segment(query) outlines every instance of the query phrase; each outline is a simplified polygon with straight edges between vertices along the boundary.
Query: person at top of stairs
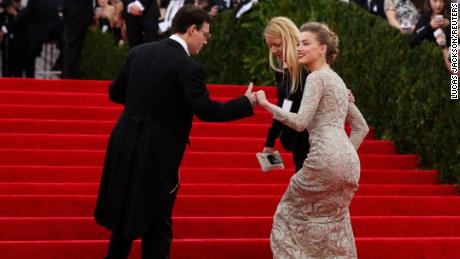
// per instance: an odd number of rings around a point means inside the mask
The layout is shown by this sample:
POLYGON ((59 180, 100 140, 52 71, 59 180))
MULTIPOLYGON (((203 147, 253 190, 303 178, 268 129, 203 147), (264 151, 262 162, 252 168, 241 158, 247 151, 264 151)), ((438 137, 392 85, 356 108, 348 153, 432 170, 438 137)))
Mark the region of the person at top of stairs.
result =
POLYGON ((181 8, 174 18, 172 28, 174 33, 171 37, 161 41, 143 44, 132 49, 128 54, 109 90, 111 100, 124 105, 124 110, 120 116, 111 134, 107 150, 95 212, 96 222, 112 231, 107 258, 127 258, 134 238, 142 237, 142 258, 169 258, 172 235, 171 215, 179 185, 178 171, 188 142, 194 114, 203 121, 218 122, 235 120, 253 115, 253 108, 257 102, 251 84, 245 95, 223 103, 211 100, 205 84, 205 78, 202 66, 189 56, 198 53, 210 37, 209 30, 210 16, 204 11, 189 4, 181 8))

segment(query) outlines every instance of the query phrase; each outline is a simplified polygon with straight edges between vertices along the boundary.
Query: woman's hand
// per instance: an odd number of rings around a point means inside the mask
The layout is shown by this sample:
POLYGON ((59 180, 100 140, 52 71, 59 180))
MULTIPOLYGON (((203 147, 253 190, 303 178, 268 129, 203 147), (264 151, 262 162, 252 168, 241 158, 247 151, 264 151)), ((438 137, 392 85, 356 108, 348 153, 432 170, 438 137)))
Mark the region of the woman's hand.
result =
POLYGON ((443 21, 441 23, 441 27, 445 28, 446 27, 450 25, 450 23, 449 19, 443 19, 443 21))
POLYGON ((255 93, 256 94, 257 102, 258 104, 263 106, 269 103, 267 99, 264 91, 262 90, 260 90, 255 93))
POLYGON ((438 20, 434 18, 434 20, 433 18, 430 22, 431 27, 436 30, 437 29, 442 27, 443 23, 443 22, 438 20))
POLYGON ((274 148, 272 147, 264 147, 263 151, 262 152, 262 153, 266 153, 273 154, 274 152, 274 148))
POLYGON ((447 27, 450 23, 448 19, 445 19, 439 20, 435 18, 433 18, 430 22, 431 27, 436 30, 436 29, 441 28, 447 27))
POLYGON ((435 38, 438 45, 439 46, 444 48, 445 46, 446 48, 446 37, 444 33, 439 33, 441 34, 438 34, 435 38))

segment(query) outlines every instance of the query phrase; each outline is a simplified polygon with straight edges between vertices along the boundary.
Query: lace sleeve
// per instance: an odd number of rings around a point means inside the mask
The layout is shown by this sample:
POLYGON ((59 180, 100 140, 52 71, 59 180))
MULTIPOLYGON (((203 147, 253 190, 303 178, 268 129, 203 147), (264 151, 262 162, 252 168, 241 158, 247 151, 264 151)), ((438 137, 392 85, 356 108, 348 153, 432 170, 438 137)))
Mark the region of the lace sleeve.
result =
POLYGON ((294 113, 283 111, 280 107, 274 106, 270 106, 269 111, 273 114, 273 118, 294 129, 297 131, 301 132, 305 130, 312 120, 316 112, 319 103, 322 96, 324 85, 322 79, 318 73, 313 73, 308 76, 305 84, 305 88, 300 107, 298 113, 294 113))
POLYGON ((354 103, 350 102, 348 108, 346 120, 349 123, 351 127, 351 133, 349 138, 355 149, 357 150, 362 142, 369 131, 369 130, 368 126, 364 118, 359 110, 354 103))

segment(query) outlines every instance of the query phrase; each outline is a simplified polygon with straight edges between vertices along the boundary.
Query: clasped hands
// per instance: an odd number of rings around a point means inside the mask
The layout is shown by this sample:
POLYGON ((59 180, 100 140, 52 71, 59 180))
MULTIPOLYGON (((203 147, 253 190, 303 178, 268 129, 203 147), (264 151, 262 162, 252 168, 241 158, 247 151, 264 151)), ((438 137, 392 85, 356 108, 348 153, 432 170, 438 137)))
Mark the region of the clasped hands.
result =
MULTIPOLYGON (((248 87, 247 92, 246 90, 245 95, 250 101, 252 106, 254 107, 258 105, 264 106, 269 103, 269 102, 266 97, 265 92, 262 90, 256 91, 258 92, 253 92, 253 83, 251 82, 248 87)), ((350 89, 347 90, 348 94, 348 101, 353 103, 355 102, 355 98, 350 89)))
POLYGON ((245 92, 245 96, 248 98, 251 103, 251 104, 254 108, 256 105, 263 105, 268 102, 266 98, 265 93, 263 90, 260 90, 256 92, 253 92, 253 83, 251 82, 248 87, 247 91, 245 92))

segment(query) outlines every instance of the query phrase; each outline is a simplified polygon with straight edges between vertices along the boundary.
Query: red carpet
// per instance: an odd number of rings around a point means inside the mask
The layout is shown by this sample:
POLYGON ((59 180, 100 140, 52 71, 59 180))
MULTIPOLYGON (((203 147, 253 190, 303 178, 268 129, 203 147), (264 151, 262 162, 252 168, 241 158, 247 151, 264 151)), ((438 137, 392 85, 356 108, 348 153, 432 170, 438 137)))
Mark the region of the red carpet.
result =
MULTIPOLYGON (((53 81, 0 79, 0 258, 13 259, 38 258, 102 258, 106 250, 109 232, 95 224, 92 217, 104 152, 110 131, 122 107, 109 102, 106 94, 108 81, 53 81)), ((258 107, 255 117, 231 123, 206 123, 195 120, 191 138, 192 145, 188 149, 181 170, 182 183, 174 213, 174 227, 175 239, 172 250, 172 258, 260 259, 270 258, 269 237, 273 213, 293 171, 292 157, 281 148, 288 169, 266 173, 260 172, 254 154, 262 149, 271 116, 258 107), (226 159, 230 153, 233 160, 226 159)), ((437 185, 437 171, 419 169, 417 155, 398 155, 392 141, 375 140, 372 129, 359 151, 362 167, 360 188, 351 206, 352 222, 360 258, 460 258, 460 196, 453 185, 437 185)), ((209 85, 211 96, 222 101, 243 94, 246 87, 209 85)), ((136 241, 131 258, 140 258, 139 243, 136 241)), ((275 100, 274 88, 265 88, 270 99, 275 100)))

